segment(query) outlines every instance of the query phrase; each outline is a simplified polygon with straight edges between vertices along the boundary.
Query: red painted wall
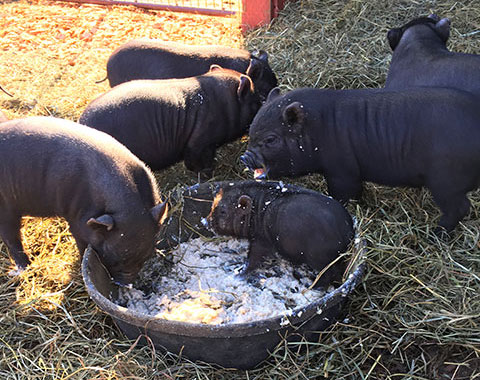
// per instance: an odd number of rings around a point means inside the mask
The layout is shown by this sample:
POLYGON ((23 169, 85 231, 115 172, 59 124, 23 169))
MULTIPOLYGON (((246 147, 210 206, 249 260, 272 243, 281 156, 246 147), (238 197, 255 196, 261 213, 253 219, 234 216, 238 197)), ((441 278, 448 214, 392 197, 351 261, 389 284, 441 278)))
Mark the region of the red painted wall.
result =
POLYGON ((242 0, 242 28, 245 30, 251 29, 263 25, 268 24, 271 20, 273 18, 277 16, 279 11, 284 7, 286 0, 242 0))

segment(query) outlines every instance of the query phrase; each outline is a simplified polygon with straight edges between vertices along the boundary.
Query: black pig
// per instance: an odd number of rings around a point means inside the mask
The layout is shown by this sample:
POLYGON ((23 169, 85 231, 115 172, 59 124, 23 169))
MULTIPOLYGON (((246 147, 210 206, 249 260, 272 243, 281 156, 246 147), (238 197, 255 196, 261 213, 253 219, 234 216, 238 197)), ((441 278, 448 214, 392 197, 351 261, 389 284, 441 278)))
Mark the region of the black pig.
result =
POLYGON ((154 170, 162 169, 184 159, 186 167, 191 170, 211 174, 216 148, 220 145, 241 137, 246 131, 261 103, 249 77, 240 73, 213 65, 209 73, 194 78, 162 80, 141 80, 124 83, 112 89, 89 104, 78 122, 114 136, 154 170))
POLYGON ((248 149, 241 159, 249 168, 274 178, 282 175, 295 176, 316 172, 323 173, 327 181, 329 193, 336 199, 345 202, 361 195, 363 180, 391 186, 428 187, 443 214, 438 224, 450 232, 468 212, 471 205, 465 194, 480 185, 480 111, 478 98, 470 93, 458 90, 425 87, 399 91, 389 91, 382 89, 353 90, 301 89, 280 95, 278 89, 272 90, 267 101, 259 111, 251 125, 248 149))
POLYGON ((69 121, 47 117, 33 117, 0 123, 0 236, 19 270, 24 269, 30 261, 23 249, 20 236, 21 216, 60 216, 66 219, 81 254, 89 243, 95 249, 112 276, 119 283, 124 284, 132 282, 145 261, 154 251, 154 238, 158 230, 158 225, 166 209, 166 203, 160 203, 160 198, 154 177, 145 165, 122 145, 108 135, 69 121))
MULTIPOLYGON (((206 220, 215 233, 241 238, 247 238, 250 243, 248 258, 244 273, 254 270, 263 262, 264 258, 272 255, 276 252, 294 263, 306 263, 312 268, 320 271, 338 258, 339 254, 346 251, 354 235, 352 219, 340 203, 317 192, 290 185, 286 186, 279 182, 268 182, 247 181, 234 184, 226 182, 219 185, 219 190, 214 200, 210 214, 206 220)), ((318 285, 325 286, 335 280, 339 280, 345 268, 343 261, 339 260, 322 276, 318 285)))
POLYGON ((207 46, 195 46, 157 40, 141 39, 130 41, 116 49, 109 58, 107 64, 107 77, 111 87, 127 81, 142 79, 159 79, 186 78, 201 75, 209 71, 210 65, 215 64, 246 74, 251 77, 259 94, 265 98, 269 91, 277 85, 277 80, 268 63, 268 54, 262 50, 257 53, 251 53, 246 50, 213 45, 207 46))
POLYGON ((451 52, 445 46, 450 33, 450 21, 446 18, 440 19, 435 14, 425 17, 415 19, 400 28, 391 29, 387 35, 388 40, 393 52, 385 87, 392 89, 402 89, 414 86, 430 86, 458 88, 480 94, 480 55, 451 52))

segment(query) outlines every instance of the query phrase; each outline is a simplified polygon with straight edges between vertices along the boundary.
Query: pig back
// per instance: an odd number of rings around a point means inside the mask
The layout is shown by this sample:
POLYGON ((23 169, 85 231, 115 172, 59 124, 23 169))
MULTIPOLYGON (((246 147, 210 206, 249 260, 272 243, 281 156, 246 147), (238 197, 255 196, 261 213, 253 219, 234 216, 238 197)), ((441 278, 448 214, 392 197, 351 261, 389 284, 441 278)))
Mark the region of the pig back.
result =
POLYGON ((476 94, 480 94, 480 55, 457 53, 442 51, 433 56, 429 57, 400 57, 395 60, 393 58, 386 81, 385 88, 390 89, 405 89, 416 86, 441 87, 447 87, 470 91, 476 94))
POLYGON ((204 122, 209 97, 203 92, 196 77, 184 79, 156 80, 137 80, 121 84, 95 99, 87 107, 79 119, 79 123, 109 134, 127 147, 132 152, 154 170, 160 170, 182 159, 186 143, 196 125, 204 122))
POLYGON ((298 252, 299 247, 311 246, 312 251, 322 250, 322 247, 330 245, 329 240, 336 247, 346 248, 353 236, 353 223, 350 214, 340 203, 332 198, 315 191, 297 186, 274 181, 266 181, 262 182, 249 180, 235 184, 226 182, 220 184, 219 188, 223 188, 223 197, 236 199, 243 194, 248 195, 253 201, 253 213, 250 221, 254 236, 259 236, 272 242, 277 249, 292 252, 298 252))
MULTIPOLYGON (((15 120, 4 123, 0 126, 0 160, 3 164, 0 173, 0 206, 14 209, 20 215, 45 216, 60 215, 68 220, 78 215, 79 211, 86 208, 96 209, 104 207, 115 211, 125 201, 138 202, 138 190, 133 182, 142 182, 139 177, 148 175, 144 164, 113 138, 103 133, 69 121, 47 117, 34 117, 15 120)), ((144 202, 153 204, 160 199, 155 187, 150 183, 153 187, 143 192, 144 202)))
POLYGON ((250 54, 247 50, 218 46, 193 46, 156 40, 141 39, 130 41, 120 47, 112 54, 107 63, 107 74, 111 88, 121 83, 138 79, 159 79, 184 78, 201 75, 207 72, 212 64, 215 64, 241 72, 245 72, 249 64, 250 54))
POLYGON ((320 251, 336 253, 346 251, 354 234, 352 218, 343 206, 337 201, 325 195, 305 192, 280 198, 274 205, 277 209, 274 227, 272 230, 277 231, 279 238, 274 240, 279 242, 279 250, 283 250, 288 254, 294 252, 295 256, 301 252, 307 261, 315 258, 320 251))

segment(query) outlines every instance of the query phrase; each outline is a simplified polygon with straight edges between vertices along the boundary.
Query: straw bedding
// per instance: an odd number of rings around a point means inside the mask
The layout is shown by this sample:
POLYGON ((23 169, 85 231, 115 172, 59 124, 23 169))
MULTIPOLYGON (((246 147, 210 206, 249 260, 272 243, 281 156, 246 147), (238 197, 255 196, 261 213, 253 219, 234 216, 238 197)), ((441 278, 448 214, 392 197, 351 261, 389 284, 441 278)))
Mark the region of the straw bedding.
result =
MULTIPOLYGON (((0 377, 7 379, 291 379, 472 379, 480 377, 480 341, 478 334, 480 319, 480 191, 471 194, 472 212, 459 226, 451 242, 437 241, 431 230, 438 220, 439 212, 427 191, 384 187, 368 184, 362 201, 349 205, 349 211, 357 218, 359 227, 370 246, 367 259, 369 267, 364 283, 357 288, 348 307, 347 318, 322 334, 318 342, 290 344, 287 351, 283 344, 276 349, 270 362, 253 371, 233 371, 199 363, 192 363, 180 356, 158 353, 151 345, 140 349, 125 339, 112 324, 111 319, 96 308, 85 292, 79 273, 78 253, 65 223, 57 219, 25 219, 23 233, 26 249, 35 259, 28 271, 19 278, 7 277, 11 266, 5 246, 0 243, 0 377)), ((15 95, 13 100, 0 93, 0 107, 10 118, 48 114, 76 120, 87 103, 108 87, 106 83, 94 84, 103 77, 106 59, 115 46, 128 39, 141 36, 179 40, 189 43, 215 43, 264 49, 270 53, 270 62, 284 90, 305 86, 344 88, 378 87, 383 85, 391 55, 385 37, 388 27, 398 26, 413 18, 433 11, 453 21, 449 49, 480 54, 480 5, 478 1, 304 0, 289 4, 272 25, 251 32, 243 42, 236 21, 195 16, 143 11, 120 7, 108 8, 40 2, 6 1, 0 3, 0 84, 15 95)), ((247 178, 237 158, 246 147, 244 140, 222 148, 218 154, 216 180, 247 178)), ((197 178, 180 164, 156 174, 162 190, 166 193, 179 183, 193 184, 197 178)), ((314 175, 291 181, 310 188, 326 191, 322 176, 314 175)))

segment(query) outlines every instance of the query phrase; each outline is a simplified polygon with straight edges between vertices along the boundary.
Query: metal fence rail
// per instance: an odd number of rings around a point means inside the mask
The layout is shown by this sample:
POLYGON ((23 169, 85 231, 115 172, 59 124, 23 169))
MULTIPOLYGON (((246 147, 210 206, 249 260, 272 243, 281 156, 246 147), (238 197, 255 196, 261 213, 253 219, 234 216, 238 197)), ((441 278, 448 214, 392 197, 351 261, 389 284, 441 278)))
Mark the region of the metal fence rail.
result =
POLYGON ((170 11, 178 11, 200 13, 209 15, 224 16, 233 15, 242 11, 242 0, 139 0, 141 1, 131 0, 62 0, 71 2, 108 5, 132 5, 143 8, 170 11))

